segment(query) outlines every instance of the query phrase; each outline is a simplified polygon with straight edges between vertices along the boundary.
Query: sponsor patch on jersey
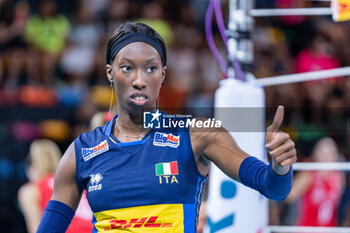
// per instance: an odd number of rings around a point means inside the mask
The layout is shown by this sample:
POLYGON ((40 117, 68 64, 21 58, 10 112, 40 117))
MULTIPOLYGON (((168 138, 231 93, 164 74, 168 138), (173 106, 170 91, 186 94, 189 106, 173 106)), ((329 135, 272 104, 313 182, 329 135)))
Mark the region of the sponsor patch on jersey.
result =
POLYGON ((86 161, 109 150, 109 147, 106 139, 99 144, 96 146, 89 148, 82 148, 81 151, 84 161, 86 161))
POLYGON ((95 226, 98 232, 120 232, 145 233, 149 232, 176 233, 184 233, 184 213, 182 204, 158 204, 160 205, 155 205, 131 207, 119 209, 109 210, 94 213, 96 220, 95 226))
POLYGON ((164 133, 156 132, 154 138, 153 145, 157 146, 161 146, 163 147, 168 146, 173 148, 177 148, 179 146, 180 142, 180 135, 176 136, 172 134, 168 134, 164 133))
POLYGON ((91 174, 90 176, 90 180, 91 186, 88 187, 88 192, 90 192, 100 190, 102 189, 102 184, 100 184, 100 183, 103 178, 103 176, 99 173, 95 174, 91 174))
POLYGON ((103 178, 103 176, 99 173, 95 174, 91 174, 90 177, 90 183, 93 185, 99 184, 100 182, 103 178))

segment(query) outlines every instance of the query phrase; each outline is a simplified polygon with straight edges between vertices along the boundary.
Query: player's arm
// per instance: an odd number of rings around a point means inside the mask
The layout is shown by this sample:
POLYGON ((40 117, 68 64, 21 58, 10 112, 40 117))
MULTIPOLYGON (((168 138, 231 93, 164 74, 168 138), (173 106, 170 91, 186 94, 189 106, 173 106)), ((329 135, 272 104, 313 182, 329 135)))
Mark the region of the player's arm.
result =
POLYGON ((72 143, 67 150, 63 156, 60 162, 56 171, 54 183, 54 189, 53 194, 45 210, 39 226, 37 232, 38 233, 62 233, 66 231, 74 215, 74 211, 75 211, 79 203, 81 196, 81 191, 78 186, 76 179, 76 168, 74 143, 72 143))
POLYGON ((25 219, 26 226, 28 233, 35 233, 36 230, 40 222, 41 217, 41 213, 39 201, 39 191, 37 187, 34 183, 27 183, 20 188, 18 192, 18 202, 22 212, 25 219))
POLYGON ((290 191, 292 184, 292 172, 290 168, 292 164, 296 162, 296 151, 294 147, 294 142, 290 139, 288 134, 277 131, 282 122, 284 112, 283 108, 278 108, 272 125, 268 127, 267 131, 266 140, 267 144, 265 146, 269 151, 272 158, 269 166, 254 157, 250 156, 242 150, 239 147, 229 133, 224 128, 216 129, 191 129, 191 137, 192 145, 195 155, 198 168, 200 172, 205 170, 205 164, 200 161, 210 160, 216 164, 222 171, 230 177, 248 186, 257 190, 267 197, 273 199, 280 200, 285 199, 290 191))
POLYGON ((306 171, 301 171, 295 175, 293 183, 293 187, 287 199, 285 200, 289 203, 292 203, 297 200, 305 194, 305 193, 312 183, 312 177, 310 172, 306 171))

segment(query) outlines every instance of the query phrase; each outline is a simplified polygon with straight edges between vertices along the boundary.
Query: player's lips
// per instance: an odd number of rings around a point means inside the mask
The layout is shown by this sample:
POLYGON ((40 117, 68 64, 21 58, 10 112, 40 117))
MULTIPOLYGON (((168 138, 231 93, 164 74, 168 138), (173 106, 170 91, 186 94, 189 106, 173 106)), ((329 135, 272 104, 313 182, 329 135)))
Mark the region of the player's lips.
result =
POLYGON ((142 93, 133 93, 130 97, 132 102, 137 105, 144 105, 146 102, 148 98, 148 96, 146 94, 142 93))

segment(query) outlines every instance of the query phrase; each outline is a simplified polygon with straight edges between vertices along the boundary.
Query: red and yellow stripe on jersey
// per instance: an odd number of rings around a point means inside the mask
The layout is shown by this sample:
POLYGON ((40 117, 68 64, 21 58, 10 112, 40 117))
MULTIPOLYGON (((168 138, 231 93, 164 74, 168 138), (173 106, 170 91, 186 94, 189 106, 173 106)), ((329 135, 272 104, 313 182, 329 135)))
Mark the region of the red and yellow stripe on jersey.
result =
POLYGON ((160 205, 140 206, 99 212, 94 214, 96 220, 95 227, 98 232, 120 232, 125 231, 139 233, 147 232, 158 233, 166 233, 171 232, 176 233, 180 233, 184 232, 184 226, 183 222, 184 220, 183 204, 158 204, 160 205))

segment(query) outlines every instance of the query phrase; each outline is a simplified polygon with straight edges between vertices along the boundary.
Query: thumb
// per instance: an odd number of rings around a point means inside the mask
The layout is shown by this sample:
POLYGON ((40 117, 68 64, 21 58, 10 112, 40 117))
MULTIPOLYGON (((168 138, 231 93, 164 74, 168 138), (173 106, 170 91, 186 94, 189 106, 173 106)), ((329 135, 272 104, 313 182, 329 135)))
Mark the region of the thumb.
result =
POLYGON ((267 129, 267 132, 278 132, 279 128, 281 125, 283 121, 284 115, 284 107, 280 105, 277 109, 272 123, 267 129))

